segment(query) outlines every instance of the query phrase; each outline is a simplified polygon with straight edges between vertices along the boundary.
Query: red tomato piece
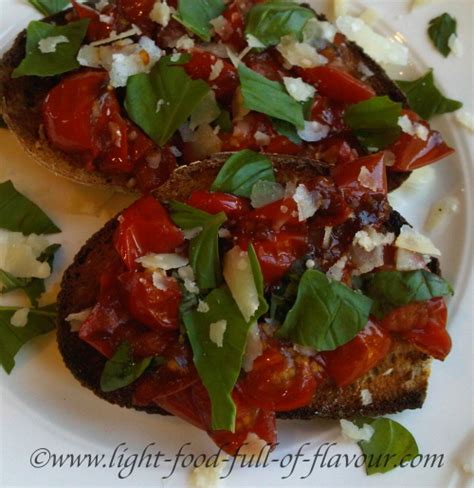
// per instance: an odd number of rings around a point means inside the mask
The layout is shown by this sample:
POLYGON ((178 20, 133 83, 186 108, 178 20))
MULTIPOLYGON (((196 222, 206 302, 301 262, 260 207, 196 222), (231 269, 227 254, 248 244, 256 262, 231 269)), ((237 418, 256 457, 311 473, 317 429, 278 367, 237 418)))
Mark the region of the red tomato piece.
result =
POLYGON ((184 242, 184 237, 179 228, 174 225, 166 211, 158 201, 149 195, 141 198, 124 211, 119 218, 119 225, 115 232, 114 241, 115 248, 130 271, 139 268, 136 259, 148 253, 171 253, 184 242))
POLYGON ((346 108, 346 104, 335 102, 327 97, 317 96, 314 100, 311 112, 311 119, 325 125, 329 126, 333 132, 341 132, 347 129, 344 119, 344 113, 346 108))
POLYGON ((79 19, 90 19, 86 37, 88 42, 93 42, 99 40, 108 38, 113 30, 117 30, 116 19, 116 7, 113 5, 109 5, 100 13, 111 18, 113 22, 102 22, 100 19, 100 14, 94 9, 83 4, 79 3, 75 0, 71 1, 75 12, 79 19))
POLYGON ((413 136, 404 132, 403 131, 398 140, 387 149, 391 151, 395 154, 395 164, 389 168, 394 171, 409 171, 431 164, 452 154, 455 151, 445 143, 440 133, 431 129, 428 123, 424 121, 415 113, 405 109, 402 113, 408 116, 412 122, 421 124, 429 130, 427 137, 425 141, 415 135, 413 136))
POLYGON ((117 0, 117 8, 121 16, 131 24, 137 25, 143 32, 149 36, 152 36, 156 29, 157 24, 148 17, 155 3, 155 0, 117 0))
POLYGON ((255 360, 251 371, 245 375, 239 383, 244 396, 249 404, 269 411, 287 411, 306 406, 312 401, 318 382, 313 372, 308 358, 293 354, 289 350, 278 347, 269 347, 255 360))
POLYGON ((122 286, 124 302, 131 317, 153 329, 179 329, 179 307, 181 300, 181 293, 179 285, 176 279, 171 277, 163 278, 163 290, 154 286, 151 273, 141 272, 127 272, 119 276, 118 279, 122 286))
POLYGON ((267 146, 263 146, 262 149, 263 152, 269 154, 279 154, 296 155, 300 154, 302 150, 302 146, 294 143, 286 137, 281 135, 277 134, 271 138, 270 142, 267 146))
POLYGON ((321 354, 325 365, 326 371, 339 387, 344 387, 351 384, 375 366, 386 357, 390 350, 391 344, 391 335, 378 325, 371 319, 367 326, 352 340, 333 351, 328 351, 321 354))
POLYGON ((402 338, 414 344, 427 354, 439 360, 444 360, 451 350, 451 339, 446 329, 447 319, 447 308, 443 298, 434 298, 430 300, 422 302, 416 302, 397 308, 386 315, 381 322, 381 325, 390 331, 398 333, 402 338))
POLYGON ((145 147, 152 147, 146 152, 144 156, 134 156, 134 161, 135 168, 134 173, 137 183, 138 189, 143 193, 148 193, 157 188, 167 181, 170 177, 172 173, 177 166, 177 161, 169 146, 165 146, 160 149, 156 147, 152 141, 142 134, 137 140, 132 143, 128 142, 130 147, 133 144, 131 151, 142 152, 145 147), (152 166, 150 165, 150 161, 153 161, 152 166), (142 142, 144 140, 147 142, 142 142))
POLYGON ((202 421, 199 412, 195 406, 193 396, 193 389, 192 386, 188 388, 168 396, 155 400, 156 405, 160 407, 169 413, 178 417, 200 429, 206 430, 205 426, 202 421))
POLYGON ((372 98, 376 95, 373 89, 344 70, 327 65, 310 68, 297 68, 297 71, 304 81, 315 86, 319 94, 337 102, 353 104, 372 98))
POLYGON ((245 58, 245 63, 249 68, 270 80, 281 82, 284 76, 288 75, 288 71, 284 69, 282 65, 272 52, 265 51, 260 53, 250 53, 245 58))
POLYGON ((244 14, 241 9, 239 0, 236 0, 224 11, 222 15, 227 22, 222 28, 216 31, 216 35, 226 43, 231 45, 238 53, 246 47, 246 41, 244 36, 245 22, 244 14))
MULTIPOLYGON (((276 231, 280 230, 284 226, 288 225, 293 226, 301 226, 302 224, 298 218, 298 208, 294 198, 288 197, 281 200, 276 201, 254 210, 247 216, 245 220, 250 223, 255 221, 260 222, 265 222, 272 229, 276 231)), ((246 221, 242 223, 245 225, 246 221)))
POLYGON ((250 203, 247 199, 226 193, 205 191, 194 191, 186 203, 195 208, 202 210, 211 214, 216 214, 223 211, 229 218, 235 218, 243 215, 250 211, 251 208, 250 203))

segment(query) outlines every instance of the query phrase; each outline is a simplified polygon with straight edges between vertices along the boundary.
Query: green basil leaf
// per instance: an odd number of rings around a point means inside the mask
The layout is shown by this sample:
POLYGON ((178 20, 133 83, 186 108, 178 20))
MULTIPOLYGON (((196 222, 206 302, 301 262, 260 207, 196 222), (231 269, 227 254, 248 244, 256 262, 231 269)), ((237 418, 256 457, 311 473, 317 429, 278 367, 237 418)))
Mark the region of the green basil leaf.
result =
POLYGON ((412 81, 398 81, 396 82, 407 97, 410 107, 425 120, 430 120, 433 116, 453 112, 459 109, 464 105, 461 102, 451 99, 446 98, 435 85, 433 72, 432 68, 422 77, 412 81))
POLYGON ((158 144, 162 146, 170 139, 178 128, 185 122, 202 100, 210 91, 209 85, 201 80, 194 80, 190 78, 182 67, 169 64, 170 56, 161 59, 152 69, 150 73, 142 73, 131 76, 128 80, 126 92, 125 107, 130 118, 139 126, 158 144))
POLYGON ((151 364, 153 357, 147 357, 138 362, 133 361, 131 346, 127 342, 123 342, 117 349, 112 357, 106 363, 100 379, 100 386, 102 391, 107 392, 114 391, 129 385, 139 378, 151 364))
POLYGON ((246 323, 237 305, 227 289, 215 289, 206 297, 205 301, 209 307, 209 311, 204 313, 194 311, 184 315, 183 319, 192 348, 195 365, 201 379, 209 394, 211 402, 212 430, 220 430, 235 431, 236 408, 231 394, 239 375, 250 323, 246 323), (210 325, 221 320, 227 321, 221 348, 210 339, 210 325))
POLYGON ((23 288, 29 284, 31 280, 30 278, 18 278, 12 275, 12 274, 0 269, 0 294, 4 294, 18 289, 23 288))
POLYGON ((230 193, 238 196, 250 198, 253 185, 258 181, 264 180, 267 181, 275 181, 274 171, 271 161, 265 156, 250 150, 242 150, 232 155, 225 163, 220 170, 211 187, 211 191, 216 191, 230 193))
POLYGON ((307 270, 303 275, 299 284, 297 297, 282 326, 277 332, 278 337, 290 339, 293 343, 312 347, 318 351, 324 351, 333 350, 354 338, 367 324, 372 302, 369 298, 357 292, 338 282, 329 280, 324 273, 316 270, 307 270))
POLYGON ((222 212, 215 215, 208 223, 204 225, 203 230, 195 237, 191 241, 189 247, 190 263, 195 275, 197 285, 201 289, 209 289, 217 287, 222 280, 222 274, 220 262, 218 240, 218 232, 220 227, 227 219, 226 214, 222 212))
POLYGON ((198 36, 203 40, 209 42, 211 39, 211 30, 210 21, 220 15, 225 9, 225 5, 223 0, 178 0, 178 15, 174 17, 190 31, 198 36))
POLYGON ((56 326, 56 304, 36 309, 31 309, 28 314, 27 325, 23 327, 19 327, 13 326, 10 322, 13 315, 20 307, 0 307, 0 364, 9 375, 15 365, 15 356, 20 349, 25 343, 38 336, 54 330, 56 326))
POLYGON ((12 73, 12 79, 26 75, 44 77, 58 75, 78 68, 79 64, 76 58, 88 28, 89 19, 84 19, 78 21, 69 23, 63 26, 57 26, 53 24, 37 21, 31 21, 27 29, 26 56, 19 65, 12 73), (65 36, 69 42, 64 42, 57 44, 55 52, 49 53, 44 53, 40 51, 39 44, 40 40, 59 36, 65 36))
POLYGON ((183 203, 173 200, 168 203, 170 210, 171 217, 174 223, 182 229, 193 229, 197 227, 203 227, 214 219, 214 215, 208 213, 183 203))
POLYGON ((252 321, 257 320, 268 311, 269 307, 264 295, 264 281, 263 276, 259 262, 254 248, 251 242, 248 247, 248 255, 257 292, 259 302, 259 306, 257 310, 252 318, 252 321))
POLYGON ((31 5, 35 8, 41 13, 46 16, 50 16, 55 14, 65 9, 66 6, 70 4, 70 0, 28 0, 31 5))
POLYGON ((285 121, 276 119, 272 119, 272 123, 274 128, 279 134, 288 138, 293 144, 301 145, 302 141, 298 134, 298 133, 294 125, 285 121))
POLYGON ((229 133, 232 132, 233 126, 230 114, 227 110, 222 110, 219 116, 215 121, 215 126, 219 126, 221 132, 225 133, 229 133))
POLYGON ((11 181, 7 181, 0 184, 0 228, 16 232, 21 232, 26 235, 34 233, 37 234, 52 234, 62 232, 37 205, 32 202, 16 190, 11 181))
POLYGON ((428 34, 434 45, 441 54, 446 57, 450 54, 451 50, 449 46, 449 39, 452 34, 456 34, 457 26, 457 21, 447 13, 445 13, 433 19, 429 22, 428 34))
POLYGON ((406 272, 396 271, 382 271, 361 276, 362 286, 363 292, 373 300, 372 312, 377 318, 381 318, 395 308, 406 305, 413 302, 429 300, 432 298, 445 296, 453 293, 452 287, 441 277, 425 270, 407 271, 406 272))
POLYGON ((349 106, 345 114, 344 119, 347 125, 352 129, 362 145, 368 149, 378 150, 386 147, 395 142, 401 133, 401 129, 398 124, 398 120, 401 114, 402 107, 400 103, 393 102, 387 95, 380 97, 374 97, 365 101, 349 106))
POLYGON ((241 89, 245 107, 281 120, 287 121, 295 126, 299 129, 304 129, 303 107, 288 94, 282 84, 268 79, 252 70, 240 63, 238 69, 241 85, 241 89))
POLYGON ((419 453, 418 447, 416 441, 413 436, 406 428, 396 421, 386 418, 363 418, 353 421, 360 428, 365 424, 369 425, 374 429, 374 433, 369 441, 359 441, 358 444, 366 458, 365 466, 367 474, 370 475, 377 473, 385 473, 398 467, 401 462, 407 462, 416 457, 419 453))
POLYGON ((245 33, 253 35, 266 46, 277 45, 282 37, 288 35, 292 35, 301 41, 303 34, 303 29, 307 21, 315 16, 314 12, 310 9, 304 7, 293 2, 274 0, 254 5, 247 16, 245 33))

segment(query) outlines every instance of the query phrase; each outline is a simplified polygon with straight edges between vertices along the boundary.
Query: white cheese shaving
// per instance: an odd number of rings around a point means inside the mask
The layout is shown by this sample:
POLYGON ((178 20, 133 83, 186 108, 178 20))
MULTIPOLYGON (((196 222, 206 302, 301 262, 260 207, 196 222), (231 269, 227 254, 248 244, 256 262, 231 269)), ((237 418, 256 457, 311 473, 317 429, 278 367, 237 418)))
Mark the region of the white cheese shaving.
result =
POLYGON ((357 232, 354 237, 353 241, 353 245, 362 247, 365 250, 369 252, 380 246, 388 245, 393 243, 395 236, 393 233, 386 233, 386 234, 377 232, 373 227, 366 227, 362 230, 357 232))
POLYGON ((322 48, 326 46, 328 42, 332 43, 337 32, 337 31, 333 24, 326 21, 321 21, 315 17, 308 20, 303 29, 303 42, 309 44, 316 48, 322 48))
POLYGON ((136 258, 136 262, 142 265, 145 269, 156 270, 169 270, 174 269, 181 268, 187 265, 189 261, 187 257, 176 254, 168 253, 156 254, 158 253, 149 253, 137 259, 136 258))
POLYGON ((223 347, 224 336, 226 329, 227 325, 227 321, 223 319, 216 322, 210 324, 209 329, 209 339, 219 347, 223 347))
POLYGON ((460 202, 458 198, 453 196, 448 196, 441 199, 432 206, 424 227, 427 231, 431 231, 442 224, 448 221, 450 217, 459 212, 460 206, 460 202))
POLYGON ((211 72, 209 76, 209 81, 213 81, 217 79, 220 75, 224 67, 224 62, 220 59, 218 59, 212 66, 211 72))
POLYGON ((11 317, 10 322, 14 327, 18 327, 21 328, 26 326, 28 321, 28 315, 31 309, 27 308, 21 308, 17 310, 16 310, 12 316, 11 317))
POLYGON ((311 269, 315 268, 316 264, 314 260, 310 259, 309 259, 305 262, 305 266, 307 269, 311 269))
POLYGON ((224 228, 220 228, 218 232, 218 237, 221 238, 228 238, 232 237, 231 233, 228 229, 224 228))
POLYGON ((326 273, 327 277, 336 281, 341 281, 343 276, 345 267, 348 260, 348 256, 343 256, 331 267, 329 269, 326 273))
POLYGON ((415 252, 400 248, 398 248, 395 255, 396 269, 399 271, 412 271, 422 269, 424 269, 429 261, 430 261, 430 257, 426 257, 423 255, 415 252))
POLYGON ((79 331, 80 327, 85 320, 87 319, 90 314, 92 309, 90 307, 79 312, 69 314, 66 318, 65 320, 70 323, 70 328, 71 332, 75 332, 79 331))
POLYGON ((264 180, 260 180, 252 187, 250 199, 251 199, 251 204, 253 208, 259 208, 279 200, 283 198, 285 193, 284 189, 282 185, 276 182, 268 181, 264 180))
POLYGON ((247 338, 246 343, 245 350, 242 363, 242 367, 246 373, 252 370, 255 359, 262 355, 263 347, 260 335, 260 331, 257 323, 255 321, 251 326, 247 334, 247 338))
POLYGON ((462 43, 458 37, 454 32, 449 38, 448 41, 448 46, 455 57, 460 58, 463 56, 464 52, 464 47, 462 43))
POLYGON ((305 121, 305 126, 303 130, 298 130, 297 132, 299 137, 303 140, 307 142, 316 142, 326 138, 330 131, 330 127, 322 124, 316 121, 305 121))
POLYGON ((170 8, 166 1, 157 0, 154 5, 148 17, 153 21, 164 27, 165 27, 169 24, 171 17, 172 12, 173 14, 174 9, 170 8))
POLYGON ((340 422, 342 433, 345 438, 358 442, 359 441, 364 441, 369 442, 373 435, 375 431, 373 427, 368 424, 363 424, 363 427, 359 428, 352 422, 341 418, 340 422))
POLYGON ((194 294, 198 294, 200 290, 199 289, 194 280, 195 280, 194 274, 193 270, 191 266, 185 266, 178 269, 178 275, 183 281, 184 286, 187 291, 194 294))
POLYGON ((210 308, 208 304, 204 301, 199 299, 197 308, 196 310, 201 313, 205 313, 209 312, 210 308))
POLYGON ((108 44, 137 35, 141 35, 141 31, 136 25, 132 25, 132 28, 119 34, 114 31, 112 31, 111 35, 107 38, 92 42, 92 43, 88 44, 93 47, 97 47, 103 45, 108 44))
POLYGON ((203 228, 200 226, 190 229, 183 229, 182 231, 183 235, 186 240, 190 240, 197 236, 202 230, 203 228))
POLYGON ((264 43, 263 43, 257 38, 251 34, 247 34, 246 37, 247 43, 249 47, 254 48, 264 48, 266 47, 264 43))
POLYGON ((114 20, 112 16, 106 15, 100 15, 99 18, 100 22, 108 24, 112 24, 114 20))
POLYGON ((314 87, 304 82, 301 78, 283 77, 283 81, 286 89, 290 96, 297 101, 301 101, 303 102, 313 97, 316 91, 314 87))
POLYGON ((305 68, 310 68, 327 64, 328 60, 317 52, 310 44, 297 42, 292 36, 284 36, 276 47, 277 49, 287 62, 292 66, 297 66, 305 68))
POLYGON ((364 79, 366 79, 372 77, 374 74, 375 73, 371 70, 361 61, 362 62, 359 62, 357 67, 358 71, 362 74, 364 79))
POLYGON ((256 143, 260 146, 266 146, 270 144, 271 140, 270 136, 267 134, 261 131, 256 131, 254 134, 254 139, 256 143))
POLYGON ((211 20, 210 23, 213 27, 215 32, 221 37, 227 37, 227 35, 231 34, 233 29, 232 26, 224 16, 221 15, 211 20))
POLYGON ((193 49, 195 44, 193 39, 191 38, 187 35, 182 35, 176 42, 176 48, 179 49, 185 50, 189 50, 193 49))
POLYGON ((377 62, 382 63, 400 66, 406 66, 408 63, 408 48, 400 44, 391 38, 387 38, 377 33, 362 20, 360 19, 345 15, 336 19, 336 24, 339 30, 350 40, 356 43, 371 57, 377 62))
POLYGON ((362 389, 360 392, 360 393, 361 404, 364 406, 370 405, 373 401, 372 395, 369 389, 362 389))
POLYGON ((359 246, 353 246, 351 250, 351 257, 352 263, 354 267, 352 274, 356 276, 367 273, 378 267, 382 266, 384 263, 384 250, 383 246, 376 247, 375 249, 368 251, 359 246))
POLYGON ((302 222, 313 216, 316 212, 320 206, 320 203, 313 192, 310 192, 304 184, 299 184, 293 196, 293 200, 296 202, 298 210, 298 220, 302 222))
POLYGON ((267 444, 267 442, 259 437, 256 433, 250 432, 247 436, 242 447, 239 451, 239 454, 248 455, 261 455, 262 458, 264 458, 266 449, 267 451, 271 446, 267 444))
POLYGON ((157 289, 163 291, 167 290, 168 285, 167 280, 167 274, 160 270, 152 272, 152 278, 153 286, 157 289))
POLYGON ((396 247, 405 249, 422 254, 433 256, 441 256, 441 253, 435 246, 428 237, 424 236, 405 224, 402 226, 400 234, 394 243, 396 247))
POLYGON ((472 132, 474 132, 474 115, 466 110, 462 109, 461 109, 456 112, 455 116, 458 123, 459 123, 472 132))
POLYGON ((378 182, 377 180, 372 173, 368 170, 366 166, 362 166, 359 173, 358 177, 358 181, 362 186, 375 192, 378 190, 378 182))
POLYGON ((213 488, 220 484, 220 478, 224 469, 225 465, 223 462, 218 462, 211 465, 203 464, 193 470, 190 476, 190 485, 194 488, 213 488))
POLYGON ((404 116, 399 117, 398 122, 399 127, 401 127, 402 131, 412 136, 415 136, 424 141, 427 141, 429 134, 429 129, 425 125, 416 122, 412 122, 410 118, 406 115, 402 115, 404 116))
POLYGON ((41 53, 52 53, 56 52, 56 48, 58 44, 66 43, 70 42, 68 38, 63 35, 57 36, 49 37, 42 39, 38 42, 38 47, 41 53))
POLYGON ((332 231, 332 226, 326 226, 324 229, 324 233, 322 246, 325 250, 326 249, 329 247, 332 231))

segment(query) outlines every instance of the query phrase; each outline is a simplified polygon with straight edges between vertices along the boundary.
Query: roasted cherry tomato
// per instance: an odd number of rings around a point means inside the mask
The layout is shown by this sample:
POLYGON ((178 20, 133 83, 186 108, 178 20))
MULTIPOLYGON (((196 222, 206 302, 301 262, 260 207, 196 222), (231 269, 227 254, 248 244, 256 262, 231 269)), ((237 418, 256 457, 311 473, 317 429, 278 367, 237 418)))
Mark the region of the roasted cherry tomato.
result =
POLYGON ((239 52, 246 47, 246 42, 244 34, 245 24, 245 19, 244 14, 240 8, 241 2, 240 0, 236 0, 230 4, 223 13, 222 16, 225 20, 220 27, 216 29, 216 34, 224 43, 229 44, 237 51, 239 52))
POLYGON ((174 170, 177 166, 177 161, 169 146, 165 146, 161 148, 157 148, 149 138, 145 136, 139 131, 135 131, 140 135, 134 140, 129 142, 129 151, 134 151, 144 154, 140 157, 135 155, 134 175, 136 179, 138 189, 143 193, 148 193, 157 188, 168 180, 174 170))
POLYGON ((431 130, 429 124, 412 111, 404 110, 402 115, 407 115, 414 124, 421 124, 426 130, 426 141, 416 135, 412 135, 402 132, 398 140, 386 149, 393 152, 395 156, 395 164, 389 168, 394 171, 410 171, 433 163, 452 154, 455 151, 445 143, 440 133, 434 130, 431 130))
POLYGON ((174 416, 182 419, 200 429, 206 430, 206 428, 202 421, 198 411, 195 406, 193 396, 193 389, 192 386, 170 395, 156 399, 155 404, 174 416))
POLYGON ((138 268, 137 258, 149 253, 173 253, 184 241, 184 237, 179 228, 174 225, 166 211, 157 200, 149 195, 140 199, 124 211, 119 218, 119 224, 114 237, 115 248, 130 271, 138 268))
POLYGON ((202 210, 211 214, 216 214, 223 211, 229 217, 234 218, 246 214, 251 208, 250 203, 247 199, 226 193, 218 192, 200 191, 194 191, 186 203, 195 208, 202 210))
POLYGON ((122 286, 124 302, 130 315, 135 319, 153 329, 179 329, 179 308, 181 300, 181 293, 179 285, 175 278, 165 276, 161 277, 158 288, 153 282, 152 274, 147 272, 128 272, 120 275, 118 278, 122 286))
POLYGON ((440 360, 444 360, 451 350, 451 339, 446 329, 447 317, 447 308, 443 298, 435 298, 430 300, 421 302, 416 302, 397 308, 386 315, 381 322, 382 326, 387 329, 398 334, 404 339, 414 344, 424 352, 433 357, 440 360))
POLYGON ((292 226, 302 225, 298 217, 298 209, 297 204, 293 198, 288 197, 281 200, 276 201, 254 210, 251 212, 242 224, 244 226, 247 224, 263 222, 270 228, 276 231, 287 225, 292 226))
POLYGON ((272 52, 265 51, 260 53, 251 53, 245 57, 245 63, 249 68, 270 80, 281 82, 283 77, 287 75, 288 71, 284 69, 282 65, 272 52))
POLYGON ((117 14, 115 5, 110 4, 99 14, 96 10, 86 5, 79 3, 75 0, 71 1, 75 12, 79 19, 89 19, 89 23, 87 33, 87 42, 93 42, 99 40, 108 38, 111 34, 113 30, 117 30, 118 26, 117 27, 116 14, 117 14), (108 22, 104 22, 100 20, 100 14, 108 17, 108 22))
POLYGON ((348 386, 375 366, 386 357, 390 350, 391 344, 391 335, 373 321, 369 321, 368 325, 353 339, 349 342, 339 347, 335 350, 321 353, 325 366, 326 371, 339 387, 343 387, 348 386))
POLYGON ((304 81, 313 85, 321 96, 327 97, 337 102, 352 104, 366 100, 376 95, 372 88, 342 69, 327 65, 310 68, 297 68, 297 71, 304 81))
POLYGON ((157 24, 150 19, 149 15, 155 3, 155 0, 117 0, 117 8, 120 14, 120 16, 127 20, 130 24, 136 24, 143 32, 151 37, 156 30, 157 24))
POLYGON ((309 358, 298 354, 294 354, 291 350, 275 346, 267 348, 260 357, 254 361, 252 370, 243 377, 239 383, 244 396, 249 404, 269 411, 287 411, 308 405, 314 396, 318 382, 312 370, 309 358))
POLYGON ((331 128, 331 132, 341 132, 347 129, 344 119, 344 113, 346 108, 346 104, 336 102, 327 97, 320 96, 316 96, 313 102, 313 105, 311 111, 311 119, 331 128))

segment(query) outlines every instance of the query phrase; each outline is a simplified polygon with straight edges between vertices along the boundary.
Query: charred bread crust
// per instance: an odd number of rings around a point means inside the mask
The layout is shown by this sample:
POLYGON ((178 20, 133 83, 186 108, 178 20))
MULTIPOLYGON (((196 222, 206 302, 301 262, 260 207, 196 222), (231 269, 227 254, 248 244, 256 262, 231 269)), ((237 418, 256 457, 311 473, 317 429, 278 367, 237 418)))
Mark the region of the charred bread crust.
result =
MULTIPOLYGON (((24 148, 38 163, 58 175, 85 185, 107 187, 123 192, 135 192, 127 185, 130 179, 129 175, 108 175, 98 171, 90 172, 84 169, 79 157, 54 148, 47 140, 44 133, 41 114, 41 105, 48 92, 58 83, 60 77, 42 77, 28 76, 12 79, 11 74, 25 56, 26 29, 18 35, 13 44, 0 61, 0 111, 6 123, 24 148)), ((362 48, 351 42, 347 42, 350 56, 357 63, 362 61, 374 74, 365 81, 373 88, 377 95, 387 95, 395 101, 408 105, 405 96, 379 65, 363 52, 362 48)), ((399 187, 408 177, 410 172, 397 173, 389 171, 388 178, 389 191, 399 187)), ((66 23, 70 9, 43 20, 60 25, 66 23)), ((322 20, 325 16, 317 15, 322 20)))
MULTIPOLYGON (((382 415, 421 407, 426 395, 431 360, 412 345, 396 341, 392 351, 384 361, 352 385, 341 389, 326 383, 319 389, 311 405, 294 411, 278 413, 280 418, 290 418, 307 419, 315 417, 349 418, 361 415, 382 415), (372 394, 372 403, 363 405, 361 393, 366 388, 372 394)), ((72 332, 66 318, 71 313, 79 312, 94 305, 99 287, 98 271, 118 257, 111 244, 118 220, 113 219, 87 241, 63 276, 58 302, 58 321, 57 338, 60 351, 66 365, 83 386, 93 391, 98 396, 121 407, 135 408, 151 413, 167 413, 156 407, 137 408, 132 405, 132 386, 108 394, 100 390, 100 377, 106 359, 94 349, 79 338, 77 333, 72 332)), ((183 200, 194 190, 207 188, 225 159, 225 155, 185 167, 175 173, 170 181, 153 196, 162 200, 176 199, 183 200)), ((280 157, 274 160, 277 178, 282 183, 297 178, 300 182, 317 174, 324 174, 328 168, 313 161, 303 161, 280 157)), ((395 212, 391 218, 391 230, 396 231, 405 221, 395 212)))

